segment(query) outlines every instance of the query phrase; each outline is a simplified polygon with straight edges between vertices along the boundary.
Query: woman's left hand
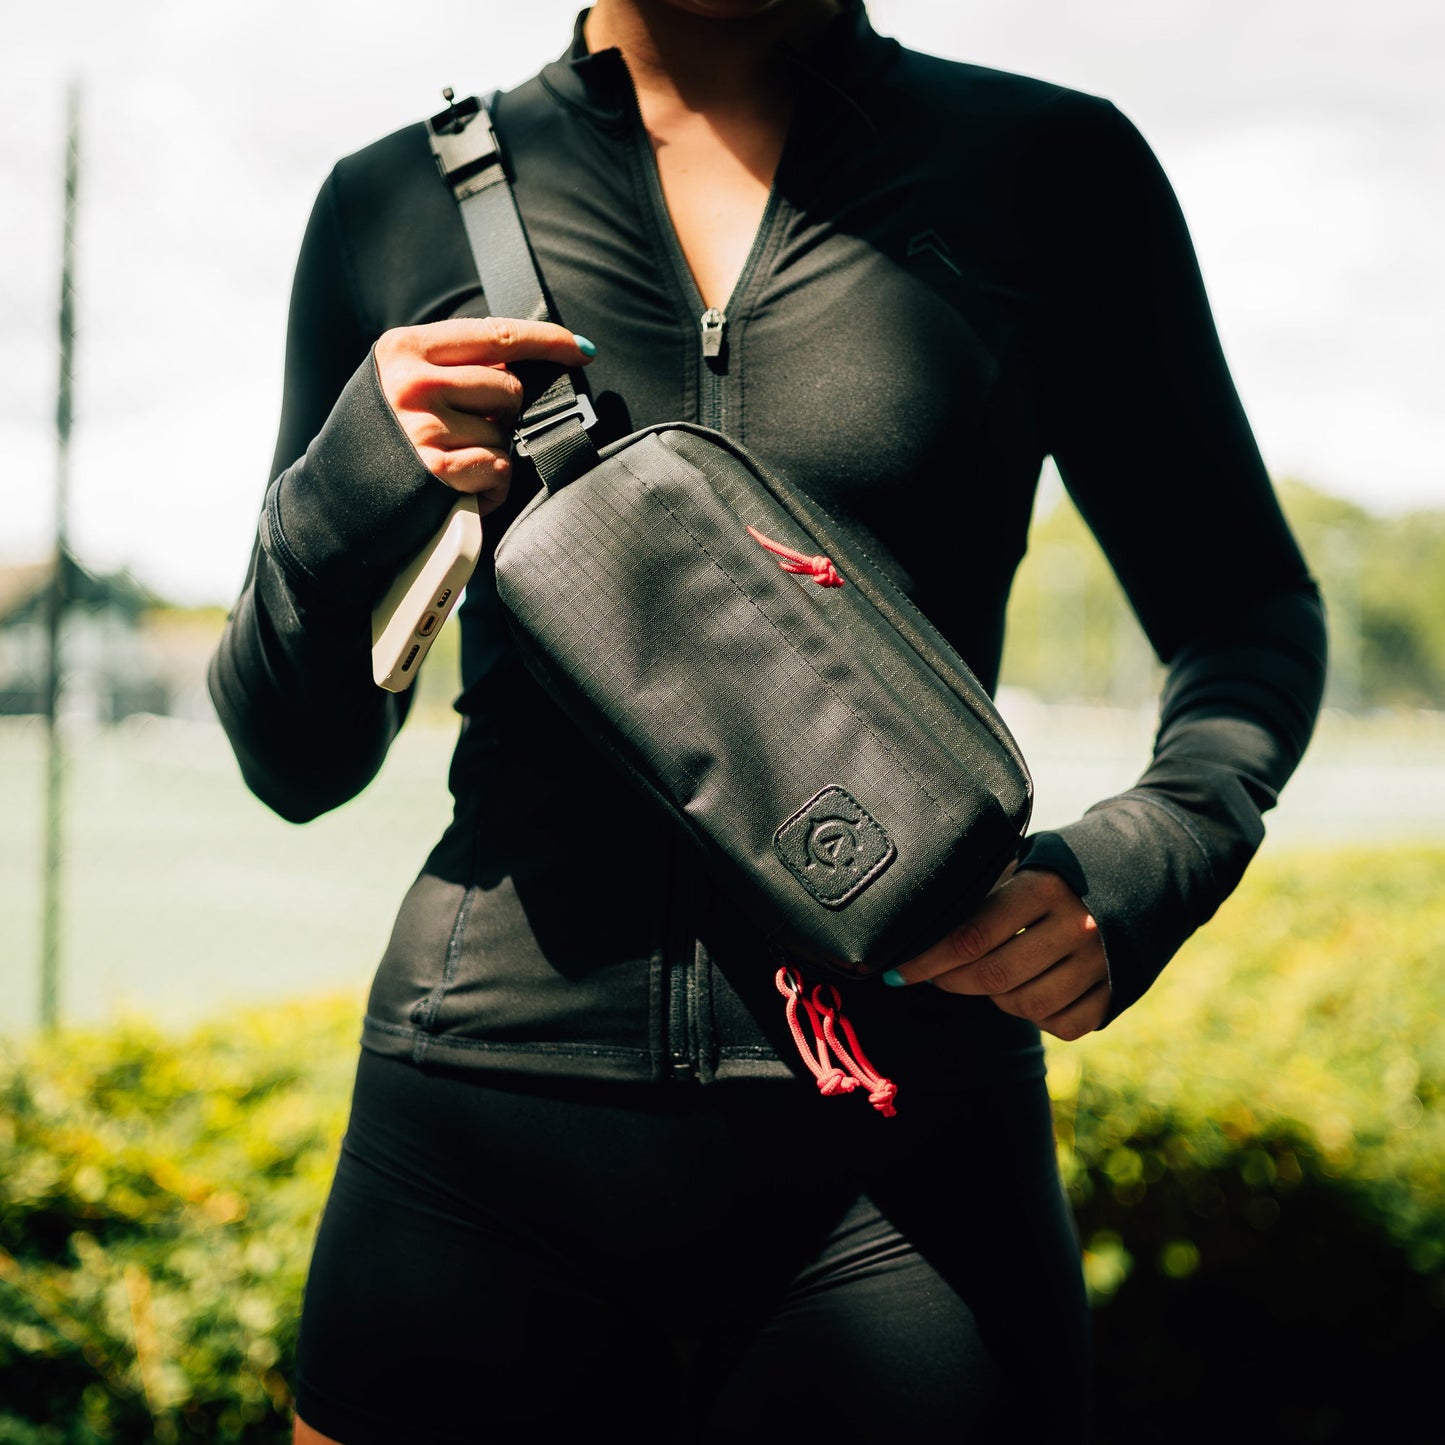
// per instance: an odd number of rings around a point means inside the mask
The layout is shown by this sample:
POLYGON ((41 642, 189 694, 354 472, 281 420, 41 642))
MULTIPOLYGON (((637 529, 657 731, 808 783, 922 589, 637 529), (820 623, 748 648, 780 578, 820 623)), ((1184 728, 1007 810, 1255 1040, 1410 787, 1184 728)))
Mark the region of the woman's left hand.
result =
POLYGON ((892 972, 906 984, 928 982, 947 992, 988 996, 1003 1011, 1030 1020, 1061 1040, 1073 1040, 1101 1026, 1110 1000, 1105 953, 1096 922, 1080 898, 1059 875, 1042 869, 1017 870, 1012 864, 977 910, 937 943, 892 972))

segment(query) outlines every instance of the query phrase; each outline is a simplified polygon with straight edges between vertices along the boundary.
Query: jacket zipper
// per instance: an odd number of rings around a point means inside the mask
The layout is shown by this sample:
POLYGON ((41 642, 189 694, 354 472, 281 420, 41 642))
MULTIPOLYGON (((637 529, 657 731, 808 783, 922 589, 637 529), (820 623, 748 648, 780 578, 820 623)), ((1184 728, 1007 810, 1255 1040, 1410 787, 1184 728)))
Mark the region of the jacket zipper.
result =
POLYGON ((695 951, 682 925, 687 919, 681 872, 675 850, 668 847, 663 862, 662 954, 666 974, 667 990, 664 1008, 664 1044, 669 1078, 685 1083, 696 1079, 699 1073, 693 1015, 695 989, 693 963, 695 951))
MULTIPOLYGON (((632 106, 632 133, 657 226, 699 330, 698 411, 700 425, 721 431, 724 418, 724 390, 728 369, 728 308, 736 309, 750 284, 771 237, 780 205, 776 179, 770 189, 754 238, 724 309, 706 305, 681 246, 665 200, 655 156, 643 122, 635 85, 624 64, 632 106)), ((680 1081, 698 1078, 697 1042, 693 1025, 696 989, 695 948, 675 938, 670 925, 664 936, 667 995, 664 1018, 666 1033, 664 1045, 670 1076, 680 1081)), ((676 871, 669 860, 668 870, 671 892, 678 887, 676 871)))
POLYGON ((678 956, 669 963, 668 1060, 671 1078, 681 1081, 691 1081, 697 1077, 697 1072, 691 1016, 694 989, 690 959, 678 956))
POLYGON ((699 424, 716 430, 722 428, 724 382, 728 373, 727 334, 729 323, 728 308, 735 308, 750 284, 773 231, 780 201, 776 179, 770 190, 750 248, 724 308, 706 306, 679 241, 666 204, 655 157, 642 118, 636 91, 629 72, 627 79, 632 102, 633 133, 654 214, 675 271, 699 326, 700 355, 699 424))
POLYGON ((722 393, 726 368, 725 342, 728 316, 721 308, 710 307, 703 311, 700 318, 702 353, 702 368, 700 376, 699 416, 702 425, 715 429, 721 429, 723 415, 723 402, 722 393))

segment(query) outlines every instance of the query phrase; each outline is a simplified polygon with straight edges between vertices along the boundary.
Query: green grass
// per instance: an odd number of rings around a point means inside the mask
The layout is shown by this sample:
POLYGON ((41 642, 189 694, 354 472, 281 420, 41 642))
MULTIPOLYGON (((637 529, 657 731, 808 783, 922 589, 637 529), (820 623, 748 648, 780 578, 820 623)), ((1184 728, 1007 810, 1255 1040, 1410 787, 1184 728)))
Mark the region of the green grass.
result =
MULTIPOLYGON (((141 718, 118 729, 79 732, 68 741, 65 785, 61 1013, 68 1022, 92 1023, 133 1011, 172 1025, 199 1020, 222 1007, 322 989, 363 993, 386 941, 398 902, 451 815, 444 779, 456 725, 405 728, 376 781, 357 799, 301 828, 282 821, 247 792, 223 735, 210 725, 141 718)), ((28 1030, 37 1018, 44 735, 38 727, 10 724, 0 731, 0 783, 6 811, 0 838, 0 905, 4 966, 0 971, 0 1032, 28 1030)))

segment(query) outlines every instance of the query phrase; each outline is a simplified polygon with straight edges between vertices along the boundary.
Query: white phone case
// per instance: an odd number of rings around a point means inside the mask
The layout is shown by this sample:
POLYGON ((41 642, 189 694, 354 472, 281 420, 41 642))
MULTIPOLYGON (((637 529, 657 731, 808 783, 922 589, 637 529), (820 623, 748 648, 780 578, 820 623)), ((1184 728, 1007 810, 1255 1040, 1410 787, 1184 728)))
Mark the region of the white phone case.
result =
POLYGON ((479 559, 482 542, 482 526, 475 496, 462 495, 429 545, 423 548, 411 565, 396 580, 372 612, 372 649, 373 677, 379 688, 401 693, 411 685, 430 646, 452 612, 479 559))

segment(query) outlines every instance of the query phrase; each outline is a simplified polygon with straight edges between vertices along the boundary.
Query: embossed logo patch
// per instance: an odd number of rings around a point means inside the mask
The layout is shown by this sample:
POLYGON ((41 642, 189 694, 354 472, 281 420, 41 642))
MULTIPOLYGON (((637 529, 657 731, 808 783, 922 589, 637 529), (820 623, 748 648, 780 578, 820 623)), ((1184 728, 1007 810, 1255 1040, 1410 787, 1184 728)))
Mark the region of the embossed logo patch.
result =
POLYGON ((787 868, 818 901, 830 908, 842 908, 885 870, 897 855, 893 843, 879 823, 842 787, 832 786, 823 789, 775 832, 774 849, 787 868))

